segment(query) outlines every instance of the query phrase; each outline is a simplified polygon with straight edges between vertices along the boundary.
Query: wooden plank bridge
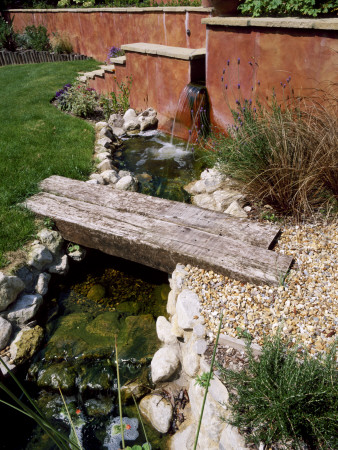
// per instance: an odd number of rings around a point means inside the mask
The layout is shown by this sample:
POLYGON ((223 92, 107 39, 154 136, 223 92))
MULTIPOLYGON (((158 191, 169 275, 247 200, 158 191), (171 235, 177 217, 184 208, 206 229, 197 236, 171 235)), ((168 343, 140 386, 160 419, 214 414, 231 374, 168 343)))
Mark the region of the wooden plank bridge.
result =
POLYGON ((238 280, 261 284, 277 285, 289 269, 292 261, 291 257, 278 254, 269 249, 279 232, 279 228, 273 225, 260 223, 234 218, 223 213, 203 209, 195 206, 148 196, 138 193, 115 190, 108 186, 94 185, 58 176, 53 176, 44 180, 40 185, 42 192, 26 200, 25 206, 38 215, 51 217, 64 238, 69 241, 119 257, 171 273, 175 269, 177 263, 188 264, 217 272, 238 280))

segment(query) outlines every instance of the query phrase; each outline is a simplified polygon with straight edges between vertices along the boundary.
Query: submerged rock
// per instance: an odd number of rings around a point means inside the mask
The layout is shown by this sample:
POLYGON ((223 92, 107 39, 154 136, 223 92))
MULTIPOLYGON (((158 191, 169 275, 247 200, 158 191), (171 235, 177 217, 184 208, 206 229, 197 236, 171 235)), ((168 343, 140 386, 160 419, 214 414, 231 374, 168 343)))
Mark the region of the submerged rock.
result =
POLYGON ((93 301, 97 301, 96 302, 104 298, 105 294, 105 289, 102 285, 98 284, 94 284, 90 289, 87 295, 88 298, 93 301))

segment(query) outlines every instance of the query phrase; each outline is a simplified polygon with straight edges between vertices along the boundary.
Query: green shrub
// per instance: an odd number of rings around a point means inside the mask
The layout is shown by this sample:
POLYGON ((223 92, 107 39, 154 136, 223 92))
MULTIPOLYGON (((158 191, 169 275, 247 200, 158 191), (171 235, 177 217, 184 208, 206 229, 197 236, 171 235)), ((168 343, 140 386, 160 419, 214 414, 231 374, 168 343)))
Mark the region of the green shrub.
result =
POLYGON ((323 1, 317 0, 245 0, 239 5, 239 9, 243 14, 255 17, 264 16, 310 16, 315 17, 321 14, 324 14, 337 12, 338 8, 338 0, 325 0, 323 1))
POLYGON ((81 117, 87 117, 93 114, 98 105, 97 93, 96 93, 95 89, 88 87, 88 85, 83 83, 77 83, 73 85, 65 85, 63 89, 62 89, 56 93, 56 97, 57 107, 62 110, 70 112, 75 115, 81 117))
POLYGON ((115 77, 115 81, 117 88, 117 94, 114 92, 112 92, 108 95, 101 94, 100 100, 100 104, 103 110, 104 115, 106 120, 108 120, 109 116, 114 113, 119 113, 123 114, 129 109, 130 105, 130 92, 133 80, 131 76, 127 76, 125 82, 123 81, 119 84, 115 77))
POLYGON ((17 48, 17 35, 14 31, 13 26, 13 19, 11 19, 7 22, 3 17, 0 17, 0 49, 6 49, 10 51, 15 51, 17 48))
POLYGON ((302 441, 308 444, 309 448, 332 449, 338 449, 338 376, 336 357, 336 345, 332 346, 328 353, 320 356, 316 359, 311 357, 307 353, 301 354, 296 347, 289 348, 288 344, 283 344, 279 335, 264 342, 261 356, 257 361, 254 357, 248 341, 247 345, 248 367, 239 372, 224 369, 218 364, 224 382, 230 390, 230 399, 232 406, 232 416, 229 421, 233 425, 246 433, 247 441, 258 445, 261 441, 269 446, 274 443, 279 442, 286 444, 288 448, 301 448, 302 441))
POLYGON ((47 51, 51 49, 51 47, 47 30, 44 26, 40 25, 37 27, 33 25, 25 27, 24 35, 23 39, 26 41, 25 47, 31 49, 38 51, 47 51))

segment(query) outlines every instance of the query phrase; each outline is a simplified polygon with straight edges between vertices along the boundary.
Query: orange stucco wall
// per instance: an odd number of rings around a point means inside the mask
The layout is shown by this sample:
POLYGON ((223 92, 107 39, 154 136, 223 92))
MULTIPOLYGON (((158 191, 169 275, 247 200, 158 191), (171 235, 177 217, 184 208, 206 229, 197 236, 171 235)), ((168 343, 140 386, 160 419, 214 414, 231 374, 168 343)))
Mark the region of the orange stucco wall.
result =
POLYGON ((44 25, 50 33, 57 32, 61 34, 65 32, 69 34, 75 51, 95 58, 101 61, 106 59, 108 49, 113 46, 120 46, 124 44, 139 42, 154 43, 172 46, 195 48, 205 47, 206 26, 200 23, 203 18, 210 16, 208 12, 187 11, 183 12, 169 12, 159 9, 159 11, 143 12, 124 12, 102 11, 98 10, 94 12, 49 11, 39 12, 32 10, 26 10, 11 11, 11 15, 14 19, 14 26, 17 31, 24 29, 28 25, 44 25), (189 28, 190 35, 186 34, 189 28))
POLYGON ((272 94, 274 87, 278 99, 283 99, 283 90, 285 98, 293 88, 296 95, 310 96, 321 88, 332 88, 334 83, 338 83, 338 35, 337 31, 332 31, 271 28, 207 26, 207 40, 206 83, 211 105, 211 119, 213 124, 224 130, 232 120, 229 104, 234 108, 236 99, 253 99, 257 93, 262 101, 272 94), (285 80, 291 75, 290 84, 285 80))

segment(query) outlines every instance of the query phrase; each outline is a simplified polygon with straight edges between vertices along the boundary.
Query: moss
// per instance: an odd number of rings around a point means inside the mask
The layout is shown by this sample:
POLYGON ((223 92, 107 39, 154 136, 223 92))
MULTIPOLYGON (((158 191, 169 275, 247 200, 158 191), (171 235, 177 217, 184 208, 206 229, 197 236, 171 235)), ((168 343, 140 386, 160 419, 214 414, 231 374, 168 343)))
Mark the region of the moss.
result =
POLYGON ((73 367, 70 366, 68 362, 61 362, 63 363, 55 364, 49 366, 44 370, 40 372, 37 382, 38 386, 44 388, 51 388, 55 390, 61 389, 63 393, 67 393, 72 391, 75 388, 76 372, 73 367))
POLYGON ((35 326, 34 328, 25 330, 23 331, 20 339, 15 343, 17 350, 15 358, 15 364, 21 364, 26 361, 32 358, 32 357, 37 350, 41 343, 44 335, 43 329, 39 326, 35 326))

